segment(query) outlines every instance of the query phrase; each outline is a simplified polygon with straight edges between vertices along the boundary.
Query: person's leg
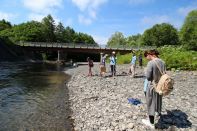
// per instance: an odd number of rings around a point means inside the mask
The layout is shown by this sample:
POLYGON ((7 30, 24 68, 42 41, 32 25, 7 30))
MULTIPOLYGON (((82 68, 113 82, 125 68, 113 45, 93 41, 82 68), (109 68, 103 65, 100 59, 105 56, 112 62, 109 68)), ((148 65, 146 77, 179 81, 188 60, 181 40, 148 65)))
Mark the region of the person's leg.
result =
POLYGON ((102 66, 100 66, 100 76, 104 75, 103 74, 102 70, 102 66))
POLYGON ((110 65, 111 69, 111 74, 113 77, 113 65, 110 65))
POLYGON ((116 75, 116 65, 114 65, 114 75, 116 75))
POLYGON ((131 74, 131 65, 129 68, 129 73, 127 74, 131 74))
POLYGON ((133 78, 135 74, 135 70, 134 67, 135 69, 134 65, 131 65, 131 68, 132 76, 133 78))
POLYGON ((135 65, 133 65, 133 69, 132 76, 135 77, 135 65))
POLYGON ((92 76, 92 67, 90 67, 90 76, 92 76))
POLYGON ((156 96, 155 95, 156 99, 156 109, 155 109, 158 117, 159 116, 161 115, 162 105, 162 96, 157 93, 155 94, 156 96))
POLYGON ((115 65, 112 65, 112 76, 114 76, 115 72, 115 65))
POLYGON ((88 76, 90 76, 90 75, 91 71, 90 73, 91 70, 89 65, 88 70, 88 76))
POLYGON ((155 102, 154 95, 154 91, 153 87, 148 87, 146 91, 146 101, 148 112, 148 119, 142 119, 143 124, 146 124, 144 125, 151 127, 149 128, 154 128, 154 122, 155 108, 155 102))
POLYGON ((151 124, 154 124, 154 116, 149 115, 149 119, 151 124))

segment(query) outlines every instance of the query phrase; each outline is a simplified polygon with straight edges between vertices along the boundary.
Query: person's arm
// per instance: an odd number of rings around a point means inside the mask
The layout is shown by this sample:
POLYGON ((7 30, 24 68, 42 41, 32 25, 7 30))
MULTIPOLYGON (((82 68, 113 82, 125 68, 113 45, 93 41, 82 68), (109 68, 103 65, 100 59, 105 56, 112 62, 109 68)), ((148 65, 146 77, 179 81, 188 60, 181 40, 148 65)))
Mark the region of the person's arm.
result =
POLYGON ((148 62, 146 72, 146 77, 148 81, 152 81, 153 79, 153 67, 151 62, 148 62))

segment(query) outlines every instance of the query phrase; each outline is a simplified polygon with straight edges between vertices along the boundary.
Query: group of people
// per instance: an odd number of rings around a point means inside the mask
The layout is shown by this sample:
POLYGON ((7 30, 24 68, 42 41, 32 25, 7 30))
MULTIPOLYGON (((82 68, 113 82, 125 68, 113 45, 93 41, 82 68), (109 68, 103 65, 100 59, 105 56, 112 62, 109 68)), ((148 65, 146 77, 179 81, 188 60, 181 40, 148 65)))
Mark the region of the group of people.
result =
MULTIPOLYGON (((110 64, 111 74, 113 76, 115 76, 116 72, 116 64, 117 58, 114 51, 113 51, 109 59, 110 60, 110 64)), ((106 72, 106 57, 109 55, 101 53, 100 68, 100 75, 103 76, 106 72)), ((92 76, 92 70, 91 70, 93 66, 93 60, 91 60, 88 56, 87 60, 89 69, 88 76, 92 76)))
MULTIPOLYGON (((114 50, 109 58, 109 63, 111 72, 111 76, 115 76, 116 74, 116 68, 117 58, 114 50)), ((106 57, 109 55, 101 53, 100 68, 100 75, 103 76, 106 72, 106 57)), ((131 74, 133 78, 134 76, 135 78, 135 74, 136 62, 137 58, 135 53, 133 53, 133 55, 131 59, 131 66, 130 66, 128 74, 131 74)), ((89 57, 87 58, 89 70, 88 76, 92 76, 92 72, 91 68, 93 67, 93 59, 92 61, 89 57)), ((140 54, 138 58, 139 62, 139 65, 142 69, 142 54, 140 54)))
MULTIPOLYGON (((144 90, 146 101, 147 106, 147 110, 148 118, 142 120, 142 123, 150 127, 151 128, 155 128, 154 124, 155 122, 155 116, 161 116, 162 102, 162 95, 159 95, 154 89, 155 84, 157 84, 161 76, 162 76, 161 71, 164 72, 166 71, 165 63, 159 58, 159 52, 156 50, 149 50, 144 52, 144 57, 149 61, 147 64, 145 71, 144 90)), ((114 51, 109 58, 110 62, 111 74, 113 77, 116 73, 116 64, 117 58, 114 51)), ((134 52, 131 61, 131 66, 129 70, 129 74, 130 72, 134 78, 135 73, 136 61, 137 59, 135 54, 134 52)), ((101 71, 101 75, 106 72, 106 59, 107 55, 102 54, 100 66, 101 71)), ((91 70, 92 65, 93 61, 92 60, 88 58, 89 71, 89 75, 92 75, 91 70)), ((140 54, 139 59, 139 64, 142 68, 142 54, 140 54)))

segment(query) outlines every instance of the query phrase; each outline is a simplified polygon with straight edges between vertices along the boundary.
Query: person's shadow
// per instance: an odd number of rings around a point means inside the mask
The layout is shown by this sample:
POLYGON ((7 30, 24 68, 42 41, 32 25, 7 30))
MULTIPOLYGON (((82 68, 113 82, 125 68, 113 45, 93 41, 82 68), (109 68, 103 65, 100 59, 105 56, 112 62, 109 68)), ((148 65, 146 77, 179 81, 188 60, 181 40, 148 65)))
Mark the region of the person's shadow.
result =
POLYGON ((192 126, 192 124, 188 119, 188 118, 187 114, 183 112, 180 110, 173 110, 171 111, 167 110, 167 114, 163 115, 162 114, 159 120, 157 124, 156 122, 156 128, 161 129, 175 128, 173 127, 176 126, 178 128, 187 128, 192 126))

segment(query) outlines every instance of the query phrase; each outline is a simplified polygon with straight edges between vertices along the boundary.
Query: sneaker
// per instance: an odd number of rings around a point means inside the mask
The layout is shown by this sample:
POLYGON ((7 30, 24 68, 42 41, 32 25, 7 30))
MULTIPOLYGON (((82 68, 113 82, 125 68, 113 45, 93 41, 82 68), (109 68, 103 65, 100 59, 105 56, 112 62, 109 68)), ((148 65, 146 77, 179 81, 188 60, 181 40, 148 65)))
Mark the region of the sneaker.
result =
POLYGON ((156 117, 160 117, 161 115, 161 113, 155 112, 156 117))
POLYGON ((151 129, 155 129, 155 128, 154 124, 151 124, 149 120, 145 119, 142 119, 142 123, 146 125, 147 127, 148 125, 151 129))

